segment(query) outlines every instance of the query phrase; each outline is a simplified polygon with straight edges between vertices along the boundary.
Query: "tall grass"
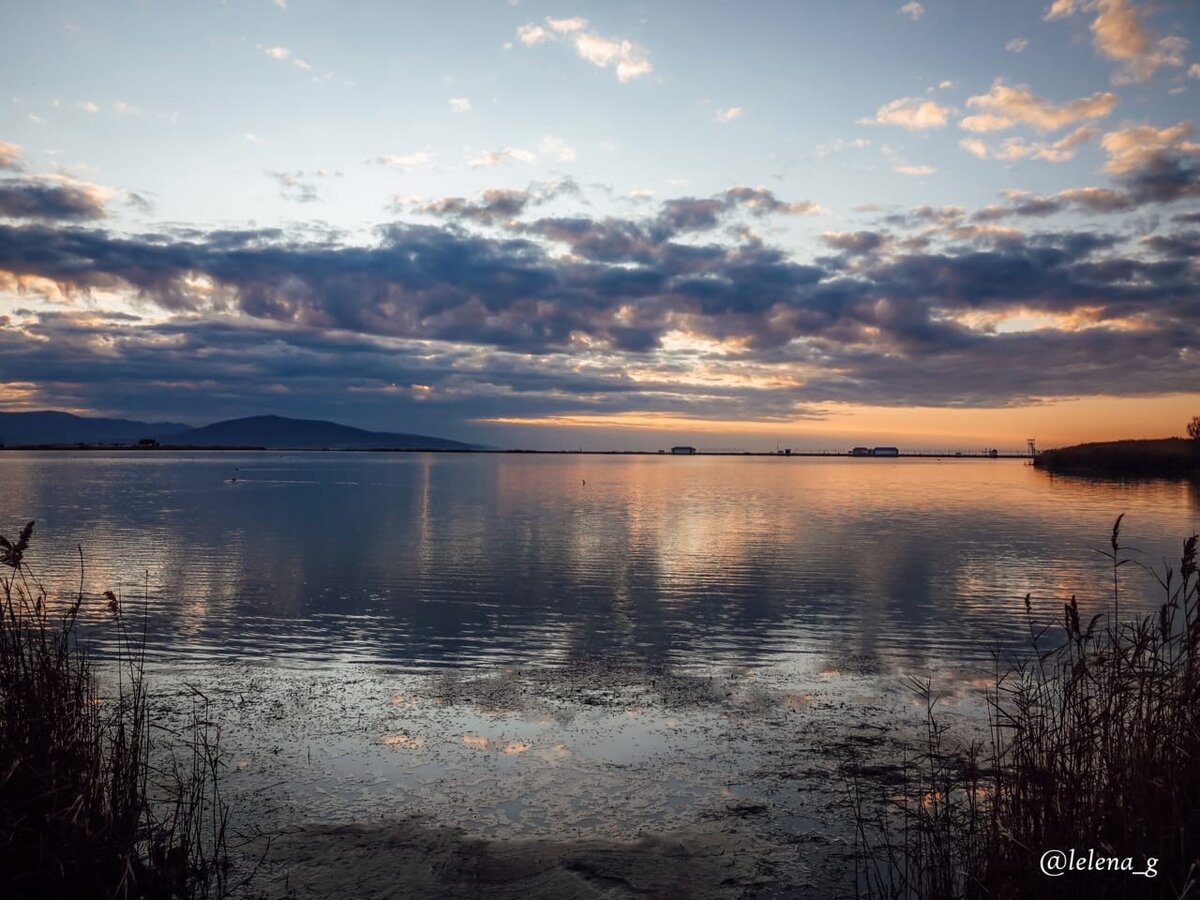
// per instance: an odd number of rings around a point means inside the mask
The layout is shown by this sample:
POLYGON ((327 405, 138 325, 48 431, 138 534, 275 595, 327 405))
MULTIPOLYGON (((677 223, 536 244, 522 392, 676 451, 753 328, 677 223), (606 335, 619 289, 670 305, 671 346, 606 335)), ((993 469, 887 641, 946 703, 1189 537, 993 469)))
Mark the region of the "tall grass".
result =
POLYGON ((145 633, 131 633, 119 600, 111 591, 87 600, 81 551, 79 587, 67 600, 51 599, 26 562, 34 522, 27 524, 15 541, 0 536, 0 896, 11 898, 194 898, 227 896, 230 891, 226 837, 228 812, 219 792, 217 746, 202 695, 193 697, 189 728, 173 739, 153 733, 144 674, 145 633), (117 659, 98 668, 78 634, 78 624, 86 602, 98 605, 116 632, 117 659))
POLYGON ((1116 519, 1105 555, 1111 572, 1111 608, 1084 622, 1075 596, 1063 606, 1062 622, 1053 628, 1036 626, 1029 596, 1024 603, 1031 645, 1024 657, 1003 661, 997 652, 994 683, 988 693, 989 723, 986 741, 956 743, 938 719, 935 698, 928 682, 919 686, 926 702, 926 732, 921 752, 906 764, 901 790, 881 799, 860 779, 852 780, 852 803, 857 825, 857 885, 862 896, 895 898, 1078 897, 1200 897, 1200 590, 1197 578, 1197 536, 1185 540, 1179 568, 1154 572, 1126 553, 1120 542, 1121 518, 1116 519), (1154 579, 1163 600, 1154 614, 1122 619, 1120 612, 1123 571, 1132 564, 1154 579), (1041 869, 1042 854, 1054 850, 1117 861, 1141 872, 1153 858, 1154 878, 1093 868, 1050 876, 1041 869))

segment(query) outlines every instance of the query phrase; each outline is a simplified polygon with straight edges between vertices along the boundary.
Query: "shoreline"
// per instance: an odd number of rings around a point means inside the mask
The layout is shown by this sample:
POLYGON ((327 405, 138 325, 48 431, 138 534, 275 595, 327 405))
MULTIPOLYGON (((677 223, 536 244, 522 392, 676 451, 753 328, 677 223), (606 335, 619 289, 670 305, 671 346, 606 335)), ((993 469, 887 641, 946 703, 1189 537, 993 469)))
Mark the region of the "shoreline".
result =
POLYGON ((1182 438, 1166 438, 1087 443, 1043 451, 1033 462, 1035 468, 1052 474, 1111 477, 1186 479, 1200 479, 1200 441, 1182 438))
POLYGON ((986 451, 936 451, 902 452, 888 456, 865 456, 845 451, 784 451, 698 450, 694 453, 676 454, 662 450, 580 450, 409 448, 273 448, 257 446, 173 446, 147 447, 132 445, 33 445, 27 446, 0 447, 0 452, 103 452, 176 453, 180 452, 291 453, 424 453, 460 455, 643 456, 681 458, 696 457, 766 457, 786 459, 795 458, 842 458, 862 460, 925 459, 982 459, 1033 460, 1027 451, 1000 452, 994 455, 986 451))

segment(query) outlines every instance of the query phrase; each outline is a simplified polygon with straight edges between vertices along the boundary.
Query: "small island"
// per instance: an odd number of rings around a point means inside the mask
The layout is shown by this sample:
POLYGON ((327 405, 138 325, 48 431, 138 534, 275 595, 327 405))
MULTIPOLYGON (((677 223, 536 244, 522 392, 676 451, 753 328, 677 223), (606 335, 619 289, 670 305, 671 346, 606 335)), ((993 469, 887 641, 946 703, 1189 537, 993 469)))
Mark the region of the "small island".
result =
POLYGON ((1200 478, 1200 416, 1192 419, 1187 428, 1188 438, 1179 437, 1087 443, 1043 451, 1034 460, 1034 466, 1054 474, 1088 474, 1123 477, 1200 478))

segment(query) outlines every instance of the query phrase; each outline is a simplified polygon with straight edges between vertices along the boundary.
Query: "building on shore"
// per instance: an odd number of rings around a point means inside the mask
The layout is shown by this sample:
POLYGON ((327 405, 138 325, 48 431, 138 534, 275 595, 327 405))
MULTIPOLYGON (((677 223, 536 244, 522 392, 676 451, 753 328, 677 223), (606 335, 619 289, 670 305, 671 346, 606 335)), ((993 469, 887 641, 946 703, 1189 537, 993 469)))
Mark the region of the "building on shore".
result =
POLYGON ((856 457, 896 457, 900 455, 900 451, 897 447, 889 446, 878 446, 873 448, 869 448, 864 446, 857 446, 852 448, 849 455, 856 457))
POLYGON ((670 451, 671 455, 695 455, 697 451, 695 447, 682 445, 672 447, 670 451))

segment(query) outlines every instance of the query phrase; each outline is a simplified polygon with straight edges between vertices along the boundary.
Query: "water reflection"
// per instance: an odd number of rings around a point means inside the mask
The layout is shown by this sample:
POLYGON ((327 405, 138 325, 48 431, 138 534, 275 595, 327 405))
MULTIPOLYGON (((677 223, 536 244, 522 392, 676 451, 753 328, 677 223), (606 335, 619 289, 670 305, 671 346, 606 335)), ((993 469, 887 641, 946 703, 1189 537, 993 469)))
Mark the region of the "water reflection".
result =
POLYGON ((1125 511, 1128 535, 1150 562, 1177 557, 1182 538, 1200 524, 1196 489, 1185 483, 1101 483, 1049 477, 1013 461, 878 461, 813 459, 371 454, 7 454, 0 455, 0 487, 11 501, 1 528, 14 532, 25 516, 39 519, 34 562, 69 585, 75 545, 87 551, 89 585, 120 588, 128 608, 144 600, 151 615, 150 650, 163 658, 268 658, 303 662, 370 661, 416 670, 487 663, 558 664, 601 656, 645 666, 750 665, 785 657, 809 659, 812 666, 873 670, 982 658, 986 641, 1020 638, 1025 592, 1032 592, 1041 615, 1054 616, 1058 600, 1077 593, 1086 607, 1103 602, 1105 572, 1091 548, 1104 545, 1114 515, 1125 511))

